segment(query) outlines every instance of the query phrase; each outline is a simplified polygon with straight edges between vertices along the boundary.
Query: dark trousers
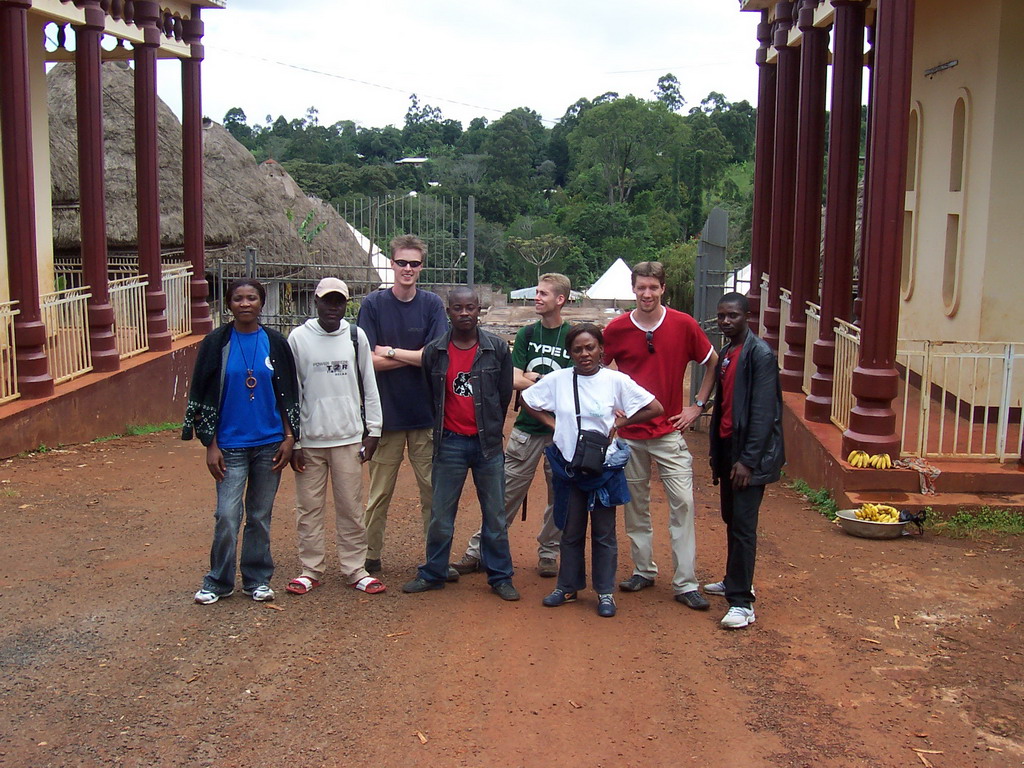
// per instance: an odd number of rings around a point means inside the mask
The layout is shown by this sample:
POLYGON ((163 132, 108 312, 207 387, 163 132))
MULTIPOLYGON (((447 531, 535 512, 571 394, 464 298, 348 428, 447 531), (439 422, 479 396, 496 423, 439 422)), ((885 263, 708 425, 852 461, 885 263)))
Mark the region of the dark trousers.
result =
POLYGON ((562 533, 560 549, 561 555, 558 579, 558 586, 567 591, 578 591, 586 587, 585 549, 588 517, 591 527, 592 563, 592 579, 594 590, 599 594, 611 594, 614 590, 614 582, 617 565, 617 543, 615 525, 615 507, 596 506, 591 512, 587 510, 587 494, 571 484, 565 527, 562 533))
POLYGON ((721 445, 722 449, 716 458, 716 472, 719 478, 721 515, 727 529, 727 558, 725 578, 725 596, 730 606, 750 608, 755 599, 752 588, 755 565, 759 508, 764 494, 764 485, 751 485, 743 489, 734 489, 730 479, 732 464, 731 440, 724 440, 721 445))

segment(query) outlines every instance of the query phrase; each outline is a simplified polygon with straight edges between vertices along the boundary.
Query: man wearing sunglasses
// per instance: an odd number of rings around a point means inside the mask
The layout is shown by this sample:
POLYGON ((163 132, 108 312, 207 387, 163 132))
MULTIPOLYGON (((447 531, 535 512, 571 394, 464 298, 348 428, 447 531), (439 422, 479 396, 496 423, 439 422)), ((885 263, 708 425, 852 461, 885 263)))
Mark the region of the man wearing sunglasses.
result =
POLYGON ((669 505, 669 526, 674 574, 672 585, 676 600, 692 609, 707 609, 710 603, 700 594, 696 578, 692 458, 682 434, 702 414, 714 386, 718 354, 697 322, 690 315, 662 305, 666 272, 660 262, 641 262, 632 269, 632 283, 637 309, 614 319, 605 330, 605 363, 613 363, 664 404, 664 415, 647 422, 622 428, 617 434, 632 447, 625 473, 632 500, 624 508, 625 528, 631 542, 634 573, 619 585, 623 591, 636 592, 654 585, 658 570, 653 558, 653 528, 650 507, 651 464, 656 462, 669 505), (684 377, 690 361, 704 366, 704 373, 695 403, 684 406, 684 377))
POLYGON ((383 413, 383 428, 377 449, 369 463, 369 489, 366 513, 367 543, 366 569, 370 574, 382 571, 381 558, 387 515, 402 460, 406 450, 418 484, 424 531, 429 523, 432 503, 431 472, 433 422, 429 389, 420 369, 422 348, 448 330, 448 323, 444 303, 436 294, 416 288, 427 252, 427 245, 415 235, 402 235, 391 240, 391 266, 394 272, 394 285, 372 293, 362 301, 357 323, 366 334, 372 351, 383 413))

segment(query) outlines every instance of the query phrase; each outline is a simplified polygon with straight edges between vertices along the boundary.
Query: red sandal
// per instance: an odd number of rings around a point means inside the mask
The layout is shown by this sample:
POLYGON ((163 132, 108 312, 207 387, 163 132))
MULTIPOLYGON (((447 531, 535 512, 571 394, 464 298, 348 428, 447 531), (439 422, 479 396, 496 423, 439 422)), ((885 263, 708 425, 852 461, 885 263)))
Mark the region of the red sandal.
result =
POLYGON ((348 585, 355 589, 370 594, 378 594, 386 591, 385 585, 379 580, 370 576, 366 576, 357 581, 348 585))
POLYGON ((300 576, 290 581, 286 587, 286 591, 293 594, 301 595, 307 593, 320 585, 320 581, 303 576, 300 576))

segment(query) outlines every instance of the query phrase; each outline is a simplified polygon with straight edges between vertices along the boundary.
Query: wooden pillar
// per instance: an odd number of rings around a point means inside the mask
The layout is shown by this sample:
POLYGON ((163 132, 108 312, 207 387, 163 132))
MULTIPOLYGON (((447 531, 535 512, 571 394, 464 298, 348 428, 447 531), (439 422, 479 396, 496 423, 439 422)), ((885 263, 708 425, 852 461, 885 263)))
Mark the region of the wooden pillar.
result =
POLYGON ((200 335, 208 333, 214 328, 207 299, 209 290, 205 274, 205 248, 203 194, 203 135, 201 97, 201 63, 204 57, 204 48, 201 43, 204 29, 200 16, 200 6, 192 5, 191 17, 183 22, 183 39, 191 48, 191 56, 182 60, 182 114, 183 195, 184 243, 185 256, 191 264, 193 273, 190 282, 191 318, 193 334, 200 335))
POLYGON ((851 294, 857 219, 857 201, 866 3, 862 0, 832 0, 835 7, 830 135, 826 205, 820 327, 812 352, 816 371, 811 378, 811 391, 805 403, 805 417, 810 421, 829 423, 831 416, 834 375, 835 338, 833 318, 849 319, 852 306, 851 294))
POLYGON ((156 351, 170 350, 172 344, 166 316, 166 295, 163 290, 160 227, 159 168, 157 122, 157 51, 160 41, 160 9, 158 3, 147 0, 135 0, 134 5, 134 22, 143 32, 145 40, 135 45, 135 136, 139 267, 148 277, 145 299, 149 342, 150 349, 156 351))
POLYGON ((755 151, 754 189, 752 224, 750 286, 748 297, 750 303, 751 321, 756 334, 764 331, 758 327, 760 303, 768 298, 762 297, 760 285, 761 274, 769 270, 770 255, 772 189, 776 88, 777 79, 776 64, 768 62, 768 50, 772 40, 772 25, 768 20, 769 12, 764 9, 757 30, 757 38, 760 44, 756 57, 759 72, 755 151))
POLYGON ((874 24, 872 20, 871 25, 866 27, 866 37, 869 49, 865 57, 868 75, 867 98, 868 108, 866 118, 864 149, 864 171, 862 181, 862 186, 864 201, 860 217, 861 221, 861 243, 856 255, 856 259, 858 279, 852 317, 843 319, 859 321, 863 311, 863 278, 863 257, 865 244, 868 238, 869 223, 867 217, 866 197, 871 171, 872 112, 870 105, 873 103, 873 95, 875 79, 874 55, 875 51, 874 38, 874 24))
POLYGON ((774 44, 777 51, 777 91, 774 140, 772 205, 770 248, 770 285, 765 312, 765 326, 762 336, 774 349, 778 349, 781 326, 780 317, 780 288, 790 288, 792 269, 793 224, 796 172, 795 163, 797 135, 797 116, 799 89, 799 50, 787 44, 792 22, 793 3, 784 1, 776 4, 776 27, 774 33, 774 44))
POLYGON ((76 90, 81 247, 84 280, 90 287, 91 298, 88 303, 88 318, 92 366, 96 372, 115 371, 120 365, 114 330, 114 312, 109 300, 109 282, 105 204, 104 140, 101 76, 101 43, 106 16, 98 0, 86 0, 84 7, 85 23, 76 27, 76 90))
POLYGON ((54 386, 45 351, 46 331, 40 312, 35 221, 35 205, 27 26, 27 12, 31 5, 30 0, 1 0, 0 5, 0 144, 3 156, 4 207, 10 298, 18 302, 19 313, 14 320, 14 328, 19 392, 23 398, 42 398, 53 394, 54 386))
POLYGON ((913 57, 914 0, 878 0, 875 35, 875 78, 871 104, 872 118, 871 165, 883 171, 870 173, 866 195, 867 241, 864 248, 862 282, 863 308, 861 327, 860 361, 852 376, 852 391, 857 401, 850 415, 849 427, 843 435, 843 455, 855 448, 874 453, 883 452, 898 455, 901 440, 896 432, 896 415, 892 405, 898 393, 899 374, 895 367, 899 322, 900 282, 909 119, 909 110, 913 57))
POLYGON ((787 391, 802 392, 806 346, 806 301, 817 299, 818 271, 821 248, 821 216, 822 178, 824 170, 826 78, 827 74, 829 31, 814 26, 814 12, 818 0, 803 0, 799 12, 798 23, 802 36, 800 59, 800 86, 793 235, 793 264, 790 283, 791 304, 789 317, 782 317, 787 348, 780 376, 781 387, 787 391))

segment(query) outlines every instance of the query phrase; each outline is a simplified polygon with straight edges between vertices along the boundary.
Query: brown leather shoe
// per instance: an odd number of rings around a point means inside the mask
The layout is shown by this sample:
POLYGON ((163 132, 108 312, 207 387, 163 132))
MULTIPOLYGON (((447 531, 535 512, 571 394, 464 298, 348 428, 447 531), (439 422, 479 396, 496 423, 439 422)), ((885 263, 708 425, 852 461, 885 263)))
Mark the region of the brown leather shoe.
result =
POLYGON ((464 554, 462 558, 458 561, 450 564, 460 575, 464 575, 476 572, 481 570, 481 560, 468 554, 464 554))

